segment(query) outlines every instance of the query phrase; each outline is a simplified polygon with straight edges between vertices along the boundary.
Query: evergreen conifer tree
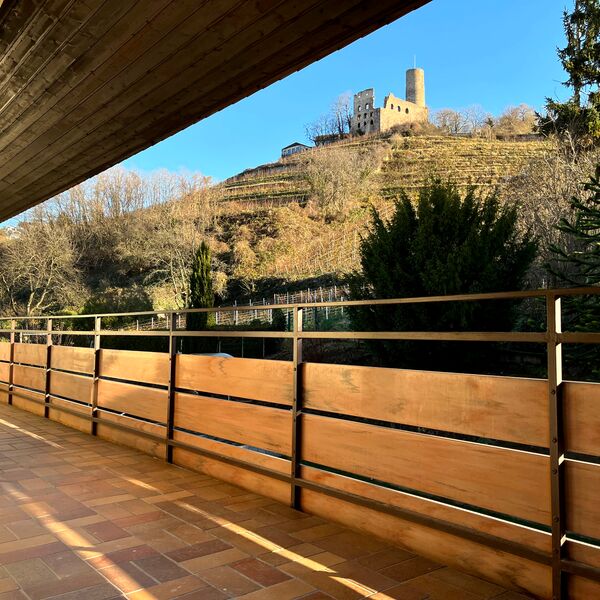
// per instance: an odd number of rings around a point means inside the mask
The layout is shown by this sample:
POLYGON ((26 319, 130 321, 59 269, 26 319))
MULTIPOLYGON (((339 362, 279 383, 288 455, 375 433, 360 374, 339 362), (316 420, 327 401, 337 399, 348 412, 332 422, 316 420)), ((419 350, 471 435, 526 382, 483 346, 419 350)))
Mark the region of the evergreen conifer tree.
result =
MULTIPOLYGON (((214 306, 214 294, 212 285, 211 264, 211 253, 208 244, 202 241, 194 256, 190 272, 187 308, 210 308, 214 306)), ((208 329, 214 322, 213 313, 200 312, 196 313, 187 313, 186 329, 190 331, 202 331, 208 329)), ((188 352, 208 352, 210 346, 205 338, 186 338, 188 342, 188 352)))
POLYGON ((543 133, 569 134, 572 143, 578 146, 584 146, 591 142, 600 144, 600 0, 575 0, 572 12, 564 12, 563 21, 567 45, 558 51, 558 56, 568 76, 566 83, 573 91, 572 98, 563 103, 548 99, 546 103, 546 115, 540 117, 539 123, 540 129, 543 133))
MULTIPOLYGON (((470 189, 463 197, 453 185, 435 180, 420 191, 416 206, 403 191, 396 203, 396 210, 389 222, 385 222, 375 210, 372 230, 361 242, 361 271, 352 277, 350 284, 352 299, 373 299, 509 291, 522 289, 527 271, 535 255, 537 245, 528 234, 523 235, 518 232, 516 207, 507 205, 501 206, 495 193, 481 199, 470 189)), ((407 304, 352 309, 351 313, 354 329, 361 331, 509 331, 514 325, 514 306, 509 303, 469 302, 444 302, 432 304, 407 304)), ((450 353, 446 344, 440 343, 429 345, 421 342, 389 343, 376 342, 372 346, 384 364, 417 368, 469 369, 477 355, 483 356, 479 348, 474 354, 471 344, 465 344, 460 353, 450 353)))

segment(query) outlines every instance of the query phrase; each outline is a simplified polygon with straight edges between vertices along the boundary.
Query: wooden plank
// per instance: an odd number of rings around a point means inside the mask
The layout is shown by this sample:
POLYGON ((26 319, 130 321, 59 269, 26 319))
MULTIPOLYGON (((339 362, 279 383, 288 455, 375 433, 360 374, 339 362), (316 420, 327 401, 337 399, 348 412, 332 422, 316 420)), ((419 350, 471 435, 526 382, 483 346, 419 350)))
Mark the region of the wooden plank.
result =
POLYGON ((52 349, 52 368, 61 370, 78 372, 83 373, 93 373, 94 367, 94 350, 90 348, 63 346, 55 345, 52 349))
POLYGON ((443 497, 542 524, 550 524, 549 460, 547 456, 463 441, 427 435, 315 415, 303 415, 302 458, 306 461, 418 491, 443 497))
POLYGON ((567 460, 565 466, 565 494, 566 500, 567 530, 588 537, 600 540, 600 465, 571 460, 567 460))
POLYGON ((440 563, 483 578, 522 593, 534 594, 537 598, 551 599, 551 574, 550 567, 534 562, 437 530, 315 492, 303 489, 301 496, 302 510, 349 527, 378 537, 387 542, 440 563))
POLYGON ((91 393, 93 385, 93 379, 89 377, 57 371, 52 371, 50 375, 50 393, 54 395, 60 396, 82 402, 89 403, 91 399, 91 393))
POLYGON ((100 423, 97 424, 97 435, 102 438, 108 441, 133 448, 158 458, 164 458, 165 452, 165 446, 164 442, 152 439, 139 435, 134 431, 130 432, 110 425, 109 422, 121 424, 131 428, 150 433, 165 439, 166 434, 165 427, 160 425, 145 422, 129 417, 114 414, 99 410, 97 413, 100 419, 107 422, 106 424, 100 423))
POLYGON ((551 553, 551 537, 549 533, 496 518, 490 517, 486 515, 433 500, 416 496, 381 486, 312 467, 302 466, 300 476, 308 481, 321 484, 359 496, 377 501, 454 524, 459 525, 514 542, 545 552, 551 553))
POLYGON ((28 391, 30 390, 15 389, 15 393, 13 394, 12 401, 13 406, 40 416, 44 416, 44 394, 28 391))
POLYGON ((565 555, 571 559, 578 561, 584 564, 600 568, 600 546, 573 540, 567 540, 565 547, 565 555))
POLYGON ((287 455, 291 455, 291 412, 287 410, 213 398, 177 392, 175 398, 174 427, 182 428, 287 455))
POLYGON ((564 382, 563 387, 563 402, 565 445, 567 451, 600 456, 600 383, 564 382))
POLYGON ((568 584, 568 598, 571 600, 590 600, 600 598, 600 582, 590 580, 580 576, 569 576, 567 580, 568 584))
POLYGON ((76 429, 85 433, 89 433, 90 429, 90 424, 91 410, 89 406, 85 406, 76 402, 72 402, 58 398, 50 397, 50 406, 48 415, 50 419, 72 428, 76 429), (71 414, 57 409, 53 409, 52 406, 63 407, 79 412, 81 416, 71 414))
POLYGON ((17 363, 40 366, 46 366, 46 344, 41 344, 14 343, 14 362, 17 363))
POLYGON ((252 464, 285 474, 290 476, 290 461, 285 459, 273 456, 242 447, 195 435, 186 432, 174 430, 173 440, 174 440, 230 458, 241 460, 252 464))
POLYGON ((291 406, 293 395, 293 367, 291 361, 282 361, 186 355, 178 354, 177 358, 176 377, 176 387, 208 393, 265 401, 291 406))
POLYGON ((42 368, 20 365, 14 365, 13 370, 13 381, 15 385, 38 390, 45 390, 45 382, 46 370, 42 368))
POLYGON ((547 447, 549 443, 547 380, 368 367, 307 363, 303 365, 304 407, 372 419, 520 443, 547 447))
POLYGON ((11 344, 4 340, 0 342, 0 361, 10 361, 10 345, 11 344))
POLYGON ((167 353, 146 352, 134 351, 101 349, 100 354, 100 376, 167 386, 169 377, 169 358, 167 353))
POLYGON ((119 412, 126 413, 161 423, 166 423, 167 402, 168 398, 165 390, 100 379, 98 383, 98 406, 119 412))
POLYGON ((173 448, 173 460, 174 464, 202 473, 258 494, 272 498, 277 501, 284 503, 289 501, 290 493, 290 484, 285 482, 241 468, 179 448, 173 448))
POLYGON ((11 364, 2 362, 1 364, 0 362, 0 381, 4 382, 8 382, 9 380, 10 369, 10 365, 11 364))

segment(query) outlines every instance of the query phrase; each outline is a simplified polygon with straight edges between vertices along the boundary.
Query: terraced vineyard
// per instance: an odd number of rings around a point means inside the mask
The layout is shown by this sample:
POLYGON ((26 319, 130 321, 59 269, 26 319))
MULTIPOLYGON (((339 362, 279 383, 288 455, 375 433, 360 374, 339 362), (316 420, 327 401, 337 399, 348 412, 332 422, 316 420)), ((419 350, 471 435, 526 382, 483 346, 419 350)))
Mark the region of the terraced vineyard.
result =
MULTIPOLYGON (((286 225, 278 227, 276 250, 265 254, 255 272, 257 278, 282 277, 290 281, 330 274, 342 275, 359 267, 359 240, 370 221, 370 212, 366 207, 340 223, 319 222, 303 215, 296 207, 308 199, 308 188, 303 175, 302 155, 248 170, 224 182, 222 186, 223 209, 236 221, 244 212, 250 227, 265 217, 286 225)), ((503 141, 461 137, 432 136, 361 138, 336 144, 350 148, 379 143, 385 148, 385 159, 378 175, 381 193, 375 204, 385 218, 392 214, 393 200, 402 188, 414 195, 433 175, 452 181, 462 188, 473 186, 484 190, 499 186, 522 171, 526 165, 552 150, 550 144, 537 139, 525 141, 503 141)))
MULTIPOLYGON (((401 188, 415 192, 433 175, 452 181, 462 188, 471 185, 482 188, 501 185, 506 179, 519 173, 527 163, 539 157, 549 149, 549 145, 540 140, 512 141, 486 140, 477 138, 442 136, 421 136, 405 137, 396 136, 389 138, 372 138, 340 143, 350 148, 367 144, 386 144, 387 155, 379 175, 383 197, 394 197, 401 188)), ((301 161, 296 157, 250 169, 222 183, 225 200, 250 203, 265 202, 274 206, 292 202, 301 202, 307 198, 308 191, 303 176, 301 161)))

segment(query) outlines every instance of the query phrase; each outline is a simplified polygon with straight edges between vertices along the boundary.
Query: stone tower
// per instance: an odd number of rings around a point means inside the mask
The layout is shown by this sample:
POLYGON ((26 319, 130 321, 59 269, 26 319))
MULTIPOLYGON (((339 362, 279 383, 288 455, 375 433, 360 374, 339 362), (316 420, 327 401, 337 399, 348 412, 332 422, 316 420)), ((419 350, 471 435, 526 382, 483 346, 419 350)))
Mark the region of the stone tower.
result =
POLYGON ((424 70, 419 68, 415 68, 406 70, 406 100, 415 104, 421 107, 426 107, 425 97, 425 93, 424 70))

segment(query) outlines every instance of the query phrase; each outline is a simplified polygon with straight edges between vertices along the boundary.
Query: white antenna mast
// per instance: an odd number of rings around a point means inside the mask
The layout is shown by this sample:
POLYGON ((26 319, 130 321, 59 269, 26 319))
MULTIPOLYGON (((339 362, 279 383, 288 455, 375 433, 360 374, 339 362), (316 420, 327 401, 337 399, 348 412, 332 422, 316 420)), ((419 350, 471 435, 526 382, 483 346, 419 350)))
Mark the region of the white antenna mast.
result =
POLYGON ((416 63, 417 65, 416 60, 416 53, 414 56, 414 69, 416 69, 416 63))

